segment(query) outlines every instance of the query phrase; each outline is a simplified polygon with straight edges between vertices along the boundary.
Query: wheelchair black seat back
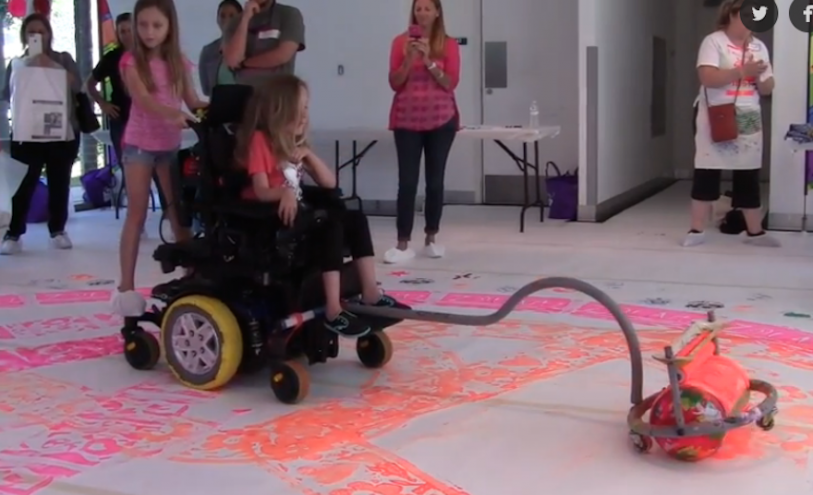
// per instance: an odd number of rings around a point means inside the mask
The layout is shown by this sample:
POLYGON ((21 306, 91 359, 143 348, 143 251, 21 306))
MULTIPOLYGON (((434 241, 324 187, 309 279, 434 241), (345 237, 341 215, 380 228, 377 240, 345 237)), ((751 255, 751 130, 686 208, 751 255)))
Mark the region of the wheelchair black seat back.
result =
MULTIPOLYGON (((325 328, 320 319, 324 301, 321 277, 314 254, 318 252, 318 231, 328 219, 340 218, 344 205, 339 192, 313 188, 303 188, 303 204, 292 229, 281 225, 278 218, 278 205, 242 199, 240 194, 249 183, 246 174, 235 167, 236 131, 252 92, 250 86, 215 86, 208 110, 199 122, 191 124, 199 140, 190 153, 196 164, 194 177, 183 177, 176 188, 195 187, 194 194, 175 196, 182 199, 181 209, 201 220, 203 233, 192 240, 160 245, 152 256, 167 274, 182 266, 188 274, 153 288, 152 297, 161 302, 140 318, 128 318, 122 331, 125 341, 125 356, 132 367, 145 370, 155 366, 163 348, 170 370, 184 385, 208 391, 226 385, 238 371, 256 371, 271 363, 271 387, 279 400, 289 403, 300 401, 308 392, 308 373, 296 359, 303 355, 310 364, 324 362, 338 355, 339 337, 325 328), (141 328, 141 324, 154 324, 160 328, 160 341, 141 328)), ((375 322, 376 331, 356 341, 359 358, 366 367, 382 367, 392 356, 392 344, 380 329, 397 322, 375 322)), ((345 299, 356 299, 361 291, 355 267, 349 262, 342 271, 342 292, 345 299)))

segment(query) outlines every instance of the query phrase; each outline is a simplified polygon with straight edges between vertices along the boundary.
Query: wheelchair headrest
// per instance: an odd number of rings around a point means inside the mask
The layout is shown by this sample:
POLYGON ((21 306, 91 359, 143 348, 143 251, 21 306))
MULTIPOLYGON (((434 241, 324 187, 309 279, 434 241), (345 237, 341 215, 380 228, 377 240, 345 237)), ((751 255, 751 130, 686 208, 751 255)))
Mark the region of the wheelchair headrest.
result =
POLYGON ((211 97, 204 122, 207 126, 214 127, 221 125, 232 124, 237 124, 242 121, 245 109, 253 93, 253 87, 248 85, 218 85, 213 88, 211 97))

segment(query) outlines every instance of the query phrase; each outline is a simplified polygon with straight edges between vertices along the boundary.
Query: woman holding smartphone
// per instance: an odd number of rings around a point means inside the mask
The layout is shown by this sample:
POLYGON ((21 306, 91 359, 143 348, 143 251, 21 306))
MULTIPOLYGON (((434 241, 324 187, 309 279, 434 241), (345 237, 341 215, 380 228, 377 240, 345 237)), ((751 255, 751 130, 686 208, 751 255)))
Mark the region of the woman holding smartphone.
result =
POLYGON ((408 31, 397 36, 392 43, 390 62, 389 83, 395 93, 390 114, 390 128, 394 134, 397 153, 399 176, 397 200, 397 245, 384 254, 385 263, 402 263, 415 257, 415 252, 409 248, 413 227, 421 158, 424 157, 426 190, 424 254, 431 258, 441 258, 445 253, 444 248, 436 242, 444 201, 444 183, 446 163, 459 126, 459 114, 454 94, 460 75, 460 55, 458 43, 446 33, 441 0, 413 0, 410 26, 408 31))
MULTIPOLYGON (((22 250, 21 237, 26 231, 26 220, 32 199, 44 167, 48 184, 48 204, 49 216, 48 225, 52 246, 57 249, 72 249, 72 243, 65 230, 68 215, 71 173, 78 154, 80 131, 75 111, 71 110, 67 139, 63 141, 43 142, 18 142, 11 136, 10 155, 28 166, 28 171, 12 200, 12 216, 10 224, 0 247, 0 255, 14 255, 22 250)), ((68 103, 69 109, 76 109, 75 97, 81 90, 82 83, 76 63, 68 52, 57 52, 52 49, 53 30, 46 16, 36 13, 28 16, 23 21, 20 34, 22 44, 27 48, 23 58, 26 65, 65 70, 70 94, 73 98, 68 103)), ((14 64, 10 63, 6 69, 6 78, 2 93, 3 100, 10 101, 12 90, 11 83, 14 64)), ((18 116, 12 114, 12 121, 18 116)))

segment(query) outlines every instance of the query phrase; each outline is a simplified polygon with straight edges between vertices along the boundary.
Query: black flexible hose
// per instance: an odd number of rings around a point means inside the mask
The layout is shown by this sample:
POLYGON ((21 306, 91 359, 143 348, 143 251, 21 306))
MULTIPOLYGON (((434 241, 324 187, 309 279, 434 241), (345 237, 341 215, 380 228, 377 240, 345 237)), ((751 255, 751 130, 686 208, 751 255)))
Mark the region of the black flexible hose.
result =
POLYGON ((505 319, 527 297, 544 289, 561 288, 574 290, 592 298, 606 308, 616 320, 624 334, 630 356, 631 368, 631 394, 630 399, 633 405, 643 402, 643 370, 642 355, 638 338, 633 326, 616 302, 600 289, 584 281, 566 277, 552 277, 537 280, 520 288, 494 313, 483 315, 467 315, 418 310, 404 310, 369 306, 357 304, 347 304, 346 309, 356 314, 390 319, 426 321, 466 326, 487 326, 505 319))

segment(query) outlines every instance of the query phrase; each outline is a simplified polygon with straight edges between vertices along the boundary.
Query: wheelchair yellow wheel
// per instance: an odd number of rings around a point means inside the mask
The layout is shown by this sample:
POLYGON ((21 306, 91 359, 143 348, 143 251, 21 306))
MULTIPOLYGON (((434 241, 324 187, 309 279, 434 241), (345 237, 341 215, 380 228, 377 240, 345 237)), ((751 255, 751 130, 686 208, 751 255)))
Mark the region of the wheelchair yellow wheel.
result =
POLYGON ((271 370, 270 384, 273 392, 279 401, 286 404, 295 404, 301 401, 308 395, 310 386, 310 377, 308 372, 302 364, 296 361, 290 360, 289 361, 272 363, 271 370))
POLYGON ((388 335, 381 331, 378 331, 365 336, 358 339, 356 343, 357 356, 363 365, 368 368, 380 368, 386 365, 391 359, 393 355, 393 345, 388 335))
POLYGON ((239 324, 231 310, 222 302, 206 296, 194 295, 180 298, 170 305, 164 316, 161 329, 161 339, 169 368, 179 381, 188 387, 201 390, 213 390, 226 385, 236 374, 241 362, 243 353, 243 338, 239 324))

